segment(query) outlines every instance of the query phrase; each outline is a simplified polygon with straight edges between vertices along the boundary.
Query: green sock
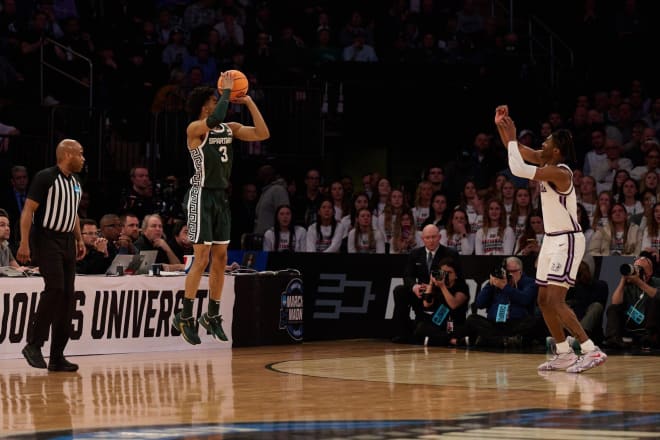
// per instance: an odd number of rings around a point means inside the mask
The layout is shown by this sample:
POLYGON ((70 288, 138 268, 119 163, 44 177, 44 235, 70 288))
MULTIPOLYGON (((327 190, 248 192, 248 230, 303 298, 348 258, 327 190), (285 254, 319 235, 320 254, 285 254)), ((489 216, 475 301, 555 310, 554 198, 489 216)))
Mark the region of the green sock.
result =
POLYGON ((215 301, 217 300, 210 299, 208 309, 208 315, 212 317, 217 316, 219 315, 220 309, 220 301, 215 301))
POLYGON ((188 318, 192 317, 192 310, 194 302, 194 299, 183 298, 183 309, 181 313, 181 317, 185 319, 188 318))

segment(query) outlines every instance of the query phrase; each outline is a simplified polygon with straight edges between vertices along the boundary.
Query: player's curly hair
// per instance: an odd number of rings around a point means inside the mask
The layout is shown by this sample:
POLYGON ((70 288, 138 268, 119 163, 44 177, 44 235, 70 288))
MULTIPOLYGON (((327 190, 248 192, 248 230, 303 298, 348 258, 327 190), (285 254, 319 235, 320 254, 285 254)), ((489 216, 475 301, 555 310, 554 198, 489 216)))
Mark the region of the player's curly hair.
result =
POLYGON ((576 159, 574 143, 572 134, 569 130, 565 129, 558 129, 552 133, 552 137, 554 140, 556 145, 559 149, 564 159, 565 160, 569 160, 575 163, 576 159))
POLYGON ((187 100, 186 106, 186 110, 190 115, 191 117, 196 118, 198 117, 200 113, 202 108, 208 99, 215 93, 215 89, 211 87, 205 86, 200 86, 193 89, 190 94, 187 100))

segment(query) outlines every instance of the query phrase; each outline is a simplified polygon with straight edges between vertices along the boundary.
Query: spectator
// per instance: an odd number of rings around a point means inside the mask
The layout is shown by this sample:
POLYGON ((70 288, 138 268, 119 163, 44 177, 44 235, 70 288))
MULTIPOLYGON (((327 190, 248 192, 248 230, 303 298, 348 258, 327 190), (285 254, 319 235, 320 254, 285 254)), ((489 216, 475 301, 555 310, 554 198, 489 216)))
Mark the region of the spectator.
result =
POLYGON ((596 189, 597 183, 594 177, 586 175, 581 180, 579 188, 576 187, 576 195, 579 203, 581 203, 588 213, 590 219, 592 219, 596 211, 598 202, 598 194, 601 194, 596 189))
POLYGON ((414 335, 416 340, 422 340, 428 337, 428 345, 436 345, 447 346, 456 328, 461 327, 465 324, 470 296, 469 287, 457 272, 458 268, 456 261, 449 257, 442 259, 439 263, 439 270, 432 270, 429 283, 421 297, 422 301, 423 313, 416 316, 416 321, 414 335))
POLYGON ((9 216, 5 210, 0 208, 0 267, 9 266, 18 269, 21 267, 16 261, 12 251, 9 246, 9 242, 8 241, 10 237, 11 231, 9 216))
POLYGON ((340 180, 336 180, 330 183, 330 196, 333 202, 334 207, 335 217, 338 222, 342 220, 343 217, 349 215, 350 209, 350 204, 349 200, 345 195, 344 188, 340 180))
POLYGON ((621 156, 622 150, 621 143, 615 139, 607 138, 604 144, 604 159, 596 162, 592 164, 591 174, 595 179, 597 183, 596 191, 599 193, 604 190, 610 189, 615 176, 618 170, 625 170, 630 171, 633 167, 633 163, 627 158, 621 156))
POLYGON ((323 199, 320 204, 316 217, 316 221, 309 226, 306 233, 306 252, 339 253, 343 237, 344 236, 342 224, 337 222, 334 215, 334 211, 332 201, 328 199, 323 199))
POLYGON ((441 231, 441 238, 440 243, 445 246, 455 251, 460 255, 472 255, 474 251, 474 233, 471 232, 471 228, 468 222, 468 214, 461 208, 457 207, 452 212, 448 221, 446 231, 441 231))
POLYGON ((508 224, 513 229, 516 243, 526 227, 528 217, 533 210, 531 204, 531 195, 528 187, 524 187, 515 189, 514 198, 514 202, 510 213, 508 216, 508 224))
POLYGON ((447 211, 448 202, 445 194, 441 192, 434 192, 431 198, 431 208, 430 213, 419 228, 420 231, 428 224, 433 224, 441 230, 445 229, 448 220, 449 214, 447 211))
POLYGON ((501 268, 496 268, 489 278, 489 282, 480 290, 475 300, 476 309, 486 309, 487 313, 486 318, 474 312, 466 320, 465 327, 456 332, 455 343, 460 345, 466 336, 468 345, 495 347, 500 347, 528 345, 534 336, 535 322, 534 309, 537 293, 537 286, 533 278, 524 273, 522 261, 516 257, 506 257, 501 268))
POLYGON ((645 226, 641 230, 641 239, 640 250, 648 254, 649 258, 653 258, 655 266, 660 262, 660 203, 654 203, 651 209, 645 226))
POLYGON ((388 178, 383 177, 379 177, 377 180, 373 179, 371 180, 376 182, 376 193, 371 197, 372 213, 375 219, 382 215, 385 207, 389 200, 392 189, 391 183, 388 178))
POLYGON ((374 47, 366 43, 366 32, 362 30, 358 30, 354 33, 352 43, 344 47, 342 53, 342 57, 344 61, 353 62, 378 62, 378 57, 374 48, 374 47))
POLYGON ((153 186, 149 175, 149 171, 146 167, 140 166, 135 166, 130 171, 130 177, 131 185, 128 189, 124 190, 120 203, 120 214, 129 211, 137 215, 140 222, 148 214, 154 213, 156 209, 153 193, 153 186))
POLYGON ((305 182, 305 191, 297 197, 293 207, 293 211, 296 216, 295 224, 298 224, 306 228, 316 221, 316 217, 322 198, 320 191, 321 175, 317 169, 312 168, 306 171, 305 182))
POLYGON ((140 252, 135 247, 134 243, 138 239, 140 234, 139 221, 138 217, 132 213, 124 213, 118 218, 120 219, 121 231, 117 239, 113 244, 116 249, 116 252, 120 254, 129 254, 133 255, 140 252))
POLYGON ((641 192, 641 202, 645 210, 641 213, 638 213, 629 217, 630 222, 636 224, 640 227, 640 235, 646 227, 649 218, 652 214, 653 207, 657 201, 656 191, 648 189, 641 192))
POLYGON ((595 231, 609 223, 609 214, 611 207, 614 202, 613 197, 610 191, 604 191, 598 195, 598 205, 591 222, 591 226, 595 233, 595 231))
POLYGON ((368 207, 363 207, 357 213, 356 226, 348 233, 347 242, 348 253, 373 254, 385 254, 385 239, 381 231, 375 228, 372 223, 372 214, 368 207))
POLYGON ((629 273, 621 275, 620 281, 612 294, 611 303, 606 312, 607 320, 605 335, 607 348, 625 348, 623 336, 631 337, 642 345, 642 348, 658 347, 658 319, 660 311, 657 293, 660 286, 660 279, 654 277, 654 264, 648 257, 641 256, 633 262, 634 270, 629 273))
POLYGON ((92 219, 80 218, 81 235, 87 251, 84 257, 76 262, 76 273, 83 274, 105 274, 113 259, 108 250, 109 244, 106 238, 100 236, 96 221, 92 219))
POLYGON ((394 225, 398 216, 399 216, 404 212, 409 212, 410 208, 405 203, 403 191, 394 188, 390 193, 388 200, 383 209, 383 213, 374 219, 374 226, 381 231, 387 243, 391 243, 394 225))
MULTIPOLYGON (((6 211, 10 224, 14 225, 18 225, 20 221, 20 217, 27 197, 27 191, 29 182, 29 178, 27 168, 21 165, 16 165, 11 168, 10 172, 11 176, 10 181, 11 188, 4 194, 0 202, 0 206, 6 211)), ((20 242, 20 227, 14 227, 9 238, 9 243, 11 250, 15 253, 20 242)))
POLYGON ((423 242, 421 238, 421 232, 415 228, 412 214, 409 210, 405 210, 398 215, 397 215, 392 228, 392 236, 389 243, 389 253, 394 254, 405 254, 409 253, 415 248, 422 246, 423 242))
POLYGON ((534 211, 527 215, 523 231, 517 239, 515 248, 513 253, 516 255, 525 256, 538 256, 543 240, 544 235, 543 220, 541 213, 537 211, 534 211))
POLYGON ((502 202, 496 199, 493 199, 488 202, 487 214, 484 218, 484 226, 476 231, 475 240, 475 255, 512 255, 515 242, 515 237, 513 229, 506 224, 506 213, 502 202))
POLYGON ((415 225, 416 229, 421 230, 424 223, 431 213, 431 205, 433 193, 433 187, 430 181, 424 180, 419 182, 416 189, 414 203, 412 209, 413 216, 415 220, 415 225))
POLYGON ((272 165, 262 165, 257 172, 257 180, 261 187, 261 193, 255 207, 254 233, 259 234, 263 234, 270 228, 274 226, 274 220, 276 216, 276 211, 279 206, 290 204, 287 188, 286 180, 278 174, 276 168, 272 165))
POLYGON ((188 236, 188 227, 185 221, 178 220, 173 223, 171 237, 167 238, 167 243, 170 248, 179 261, 182 263, 185 255, 193 255, 193 247, 188 236))
POLYGON ((304 252, 306 248, 306 231, 303 227, 292 224, 293 214, 289 205, 284 204, 277 207, 275 211, 273 226, 265 231, 263 241, 263 250, 270 252, 304 252))
MULTIPOLYGON (((357 214, 360 209, 366 208, 370 209, 370 204, 368 195, 364 192, 359 192, 354 194, 349 215, 343 217, 341 221, 343 225, 344 229, 345 235, 344 241, 347 241, 348 233, 356 226, 357 222, 357 214)), ((347 242, 345 246, 344 244, 341 246, 347 248, 347 242)), ((372 220, 373 218, 373 212, 372 214, 372 220)))
MULTIPOLYGON (((113 244, 108 246, 108 250, 112 258, 119 252, 120 246, 120 238, 122 231, 122 225, 119 216, 113 213, 109 213, 104 215, 103 215, 99 221, 100 229, 100 236, 106 239, 108 243, 113 244)), ((129 251, 124 253, 130 253, 129 251)))
POLYGON ((639 198, 639 189, 637 181, 631 178, 629 178, 624 181, 622 188, 622 198, 617 202, 621 203, 625 207, 628 218, 636 214, 643 213, 644 208, 639 198))
POLYGON ((163 233, 163 225, 161 217, 157 214, 147 214, 142 221, 142 230, 140 236, 134 244, 139 251, 158 250, 156 263, 175 264, 181 264, 181 262, 174 253, 170 246, 169 246, 163 233))
POLYGON ((410 319, 410 309, 414 311, 416 316, 420 316, 424 313, 423 308, 422 294, 426 292, 430 279, 431 268, 439 266, 440 261, 447 257, 451 257, 458 262, 458 255, 455 251, 440 244, 440 232, 436 226, 427 224, 422 231, 422 239, 425 245, 416 248, 408 254, 407 262, 404 268, 404 283, 394 288, 394 299, 395 303, 393 317, 394 335, 391 342, 400 343, 406 343, 413 342, 413 328, 410 319))
POLYGON ((593 256, 624 255, 638 255, 641 244, 639 240, 639 227, 635 224, 630 224, 623 204, 619 203, 614 203, 610 209, 608 216, 608 224, 602 227, 597 229, 593 235, 589 244, 589 254, 593 256))
POLYGON ((631 178, 629 171, 625 170, 619 170, 615 175, 612 185, 611 189, 609 189, 610 194, 611 193, 613 201, 623 201, 623 185, 625 181, 631 178))
POLYGON ((645 140, 643 144, 644 158, 644 165, 635 166, 630 172, 630 176, 637 181, 640 181, 647 171, 654 171, 660 174, 660 144, 656 138, 645 140))

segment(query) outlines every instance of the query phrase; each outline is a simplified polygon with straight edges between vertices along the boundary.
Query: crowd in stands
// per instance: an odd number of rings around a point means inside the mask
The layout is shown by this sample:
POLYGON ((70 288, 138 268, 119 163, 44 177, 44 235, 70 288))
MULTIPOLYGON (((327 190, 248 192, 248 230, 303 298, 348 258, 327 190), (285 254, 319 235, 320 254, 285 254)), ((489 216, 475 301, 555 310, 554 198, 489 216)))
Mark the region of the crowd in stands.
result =
MULTIPOLYGON (((80 104, 86 97, 68 81, 46 83, 46 100, 40 102, 38 74, 41 50, 48 61, 95 86, 95 105, 109 109, 113 123, 135 137, 147 130, 145 112, 183 108, 188 93, 197 85, 215 85, 220 71, 235 68, 247 73, 252 85, 302 82, 326 63, 369 62, 484 65, 519 55, 518 36, 486 12, 485 3, 474 0, 453 1, 327 2, 255 2, 248 0, 185 0, 81 2, 60 0, 2 0, 0 15, 0 84, 3 108, 14 103, 41 105, 80 104), (89 77, 84 62, 72 52, 93 60, 93 77, 89 77)), ((438 163, 421 163, 419 176, 411 176, 403 182, 392 181, 379 170, 364 170, 361 176, 324 176, 321 167, 307 169, 303 175, 284 176, 276 163, 265 165, 232 189, 232 248, 255 248, 275 252, 300 252, 405 254, 422 245, 422 229, 431 223, 440 229, 440 243, 462 255, 536 256, 544 237, 539 184, 515 177, 508 171, 505 152, 493 130, 475 132, 472 148, 438 163)), ((630 79, 577 94, 568 112, 547 105, 546 118, 519 129, 519 142, 537 148, 554 129, 566 128, 572 131, 578 154, 571 163, 579 204, 579 221, 587 239, 588 256, 649 254, 660 263, 660 140, 660 96, 658 88, 630 72, 630 79)), ((155 181, 144 164, 134 164, 119 203, 92 199, 86 187, 79 214, 89 257, 78 266, 83 272, 102 273, 116 254, 158 249, 158 261, 178 267, 191 246, 186 237, 184 198, 188 176, 160 176, 155 181)), ((9 186, 0 196, 6 248, 18 246, 18 221, 29 183, 30 164, 10 164, 9 186)), ((638 32, 616 21, 620 35, 629 36, 638 32)), ((25 130, 20 124, 11 123, 6 134, 18 135, 25 130)), ((0 137, 0 155, 11 145, 0 137)), ((506 67, 520 68, 520 59, 506 67)))

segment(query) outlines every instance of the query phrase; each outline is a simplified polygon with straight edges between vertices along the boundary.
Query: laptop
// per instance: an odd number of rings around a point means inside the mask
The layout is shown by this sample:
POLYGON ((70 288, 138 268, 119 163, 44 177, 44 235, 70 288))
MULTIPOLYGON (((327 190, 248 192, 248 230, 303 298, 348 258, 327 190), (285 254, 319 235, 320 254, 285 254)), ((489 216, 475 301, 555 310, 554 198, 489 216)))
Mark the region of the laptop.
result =
POLYGON ((13 267, 9 266, 3 266, 1 267, 0 268, 0 276, 13 277, 24 277, 28 276, 28 274, 13 267))
POLYGON ((142 250, 139 255, 143 257, 140 263, 140 265, 136 272, 137 275, 144 275, 148 274, 150 269, 152 265, 156 263, 156 261, 158 254, 158 250, 142 250))
POLYGON ((124 269, 124 274, 137 274, 137 271, 140 269, 142 261, 144 260, 144 256, 138 254, 134 255, 126 254, 117 254, 114 258, 110 265, 106 271, 106 275, 117 275, 117 266, 122 266, 124 269))

